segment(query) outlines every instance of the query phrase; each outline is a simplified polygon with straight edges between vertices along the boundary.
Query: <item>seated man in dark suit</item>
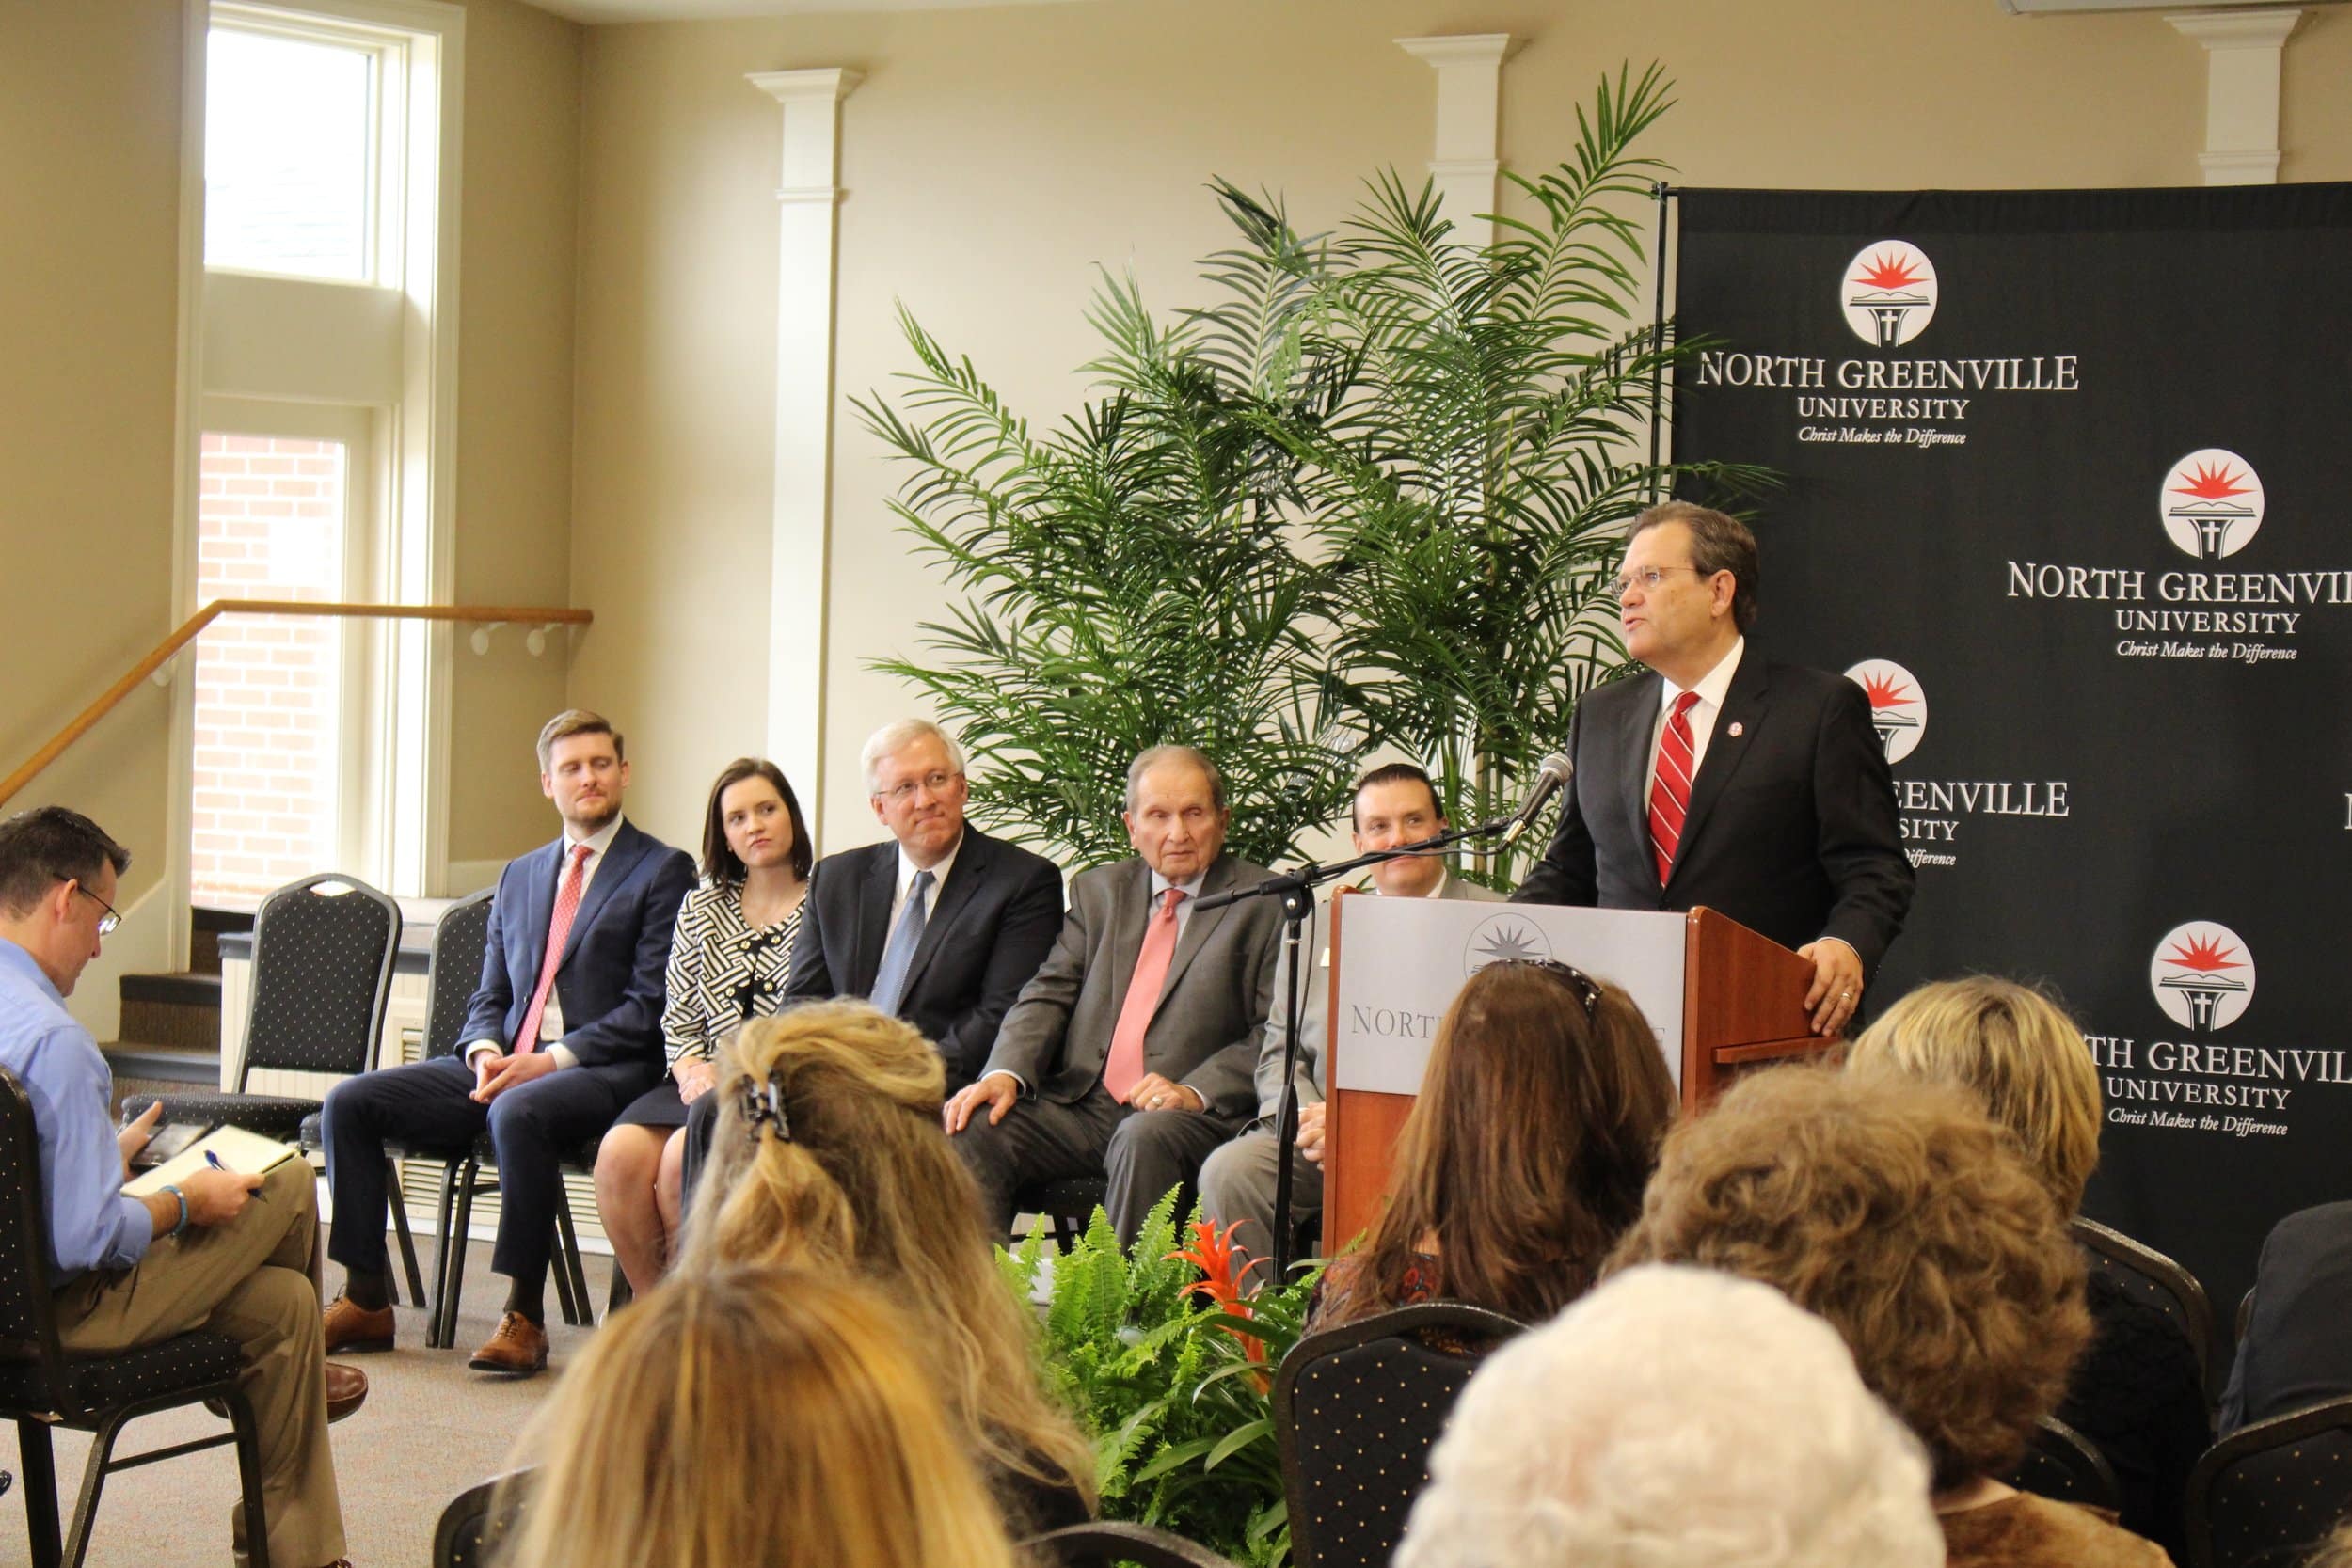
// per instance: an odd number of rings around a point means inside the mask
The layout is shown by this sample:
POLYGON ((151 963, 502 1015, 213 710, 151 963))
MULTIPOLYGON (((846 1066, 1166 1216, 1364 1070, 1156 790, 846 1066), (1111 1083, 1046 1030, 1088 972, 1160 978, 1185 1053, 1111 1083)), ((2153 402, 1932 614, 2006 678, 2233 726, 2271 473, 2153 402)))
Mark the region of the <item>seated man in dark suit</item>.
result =
MULTIPOLYGON (((1277 1132, 1287 1037, 1288 955, 1279 951, 1263 1047, 1255 1069, 1258 1116, 1241 1134, 1215 1151, 1200 1170, 1200 1183, 1204 1217, 1232 1231, 1238 1271, 1245 1274, 1272 1258, 1278 1172, 1277 1132)), ((1313 958, 1301 997, 1297 1077, 1298 1128, 1293 1164, 1293 1220, 1299 1224, 1318 1214, 1322 1207, 1325 1104, 1322 1061, 1330 995, 1330 901, 1326 899, 1310 932, 1313 958)), ((1369 771, 1359 781, 1351 809, 1353 846, 1359 855, 1400 847, 1447 832, 1448 823, 1428 773, 1411 763, 1393 763, 1369 771)), ((1358 890, 1384 897, 1499 902, 1503 895, 1454 874, 1445 857, 1409 856, 1376 863, 1358 890)))
MULTIPOLYGON (((866 740, 861 757, 874 816, 892 832, 892 840, 828 855, 814 865, 784 992, 785 1003, 847 997, 863 999, 911 1022, 941 1051, 951 1095, 976 1079, 1009 1008, 1051 949, 1062 920, 1061 876, 1052 862, 970 826, 964 815, 969 791, 961 748, 934 723, 911 718, 884 726, 866 740)), ((719 1098, 704 1094, 690 1108, 684 1188, 691 1202, 716 1119, 719 1098)))
POLYGON ((1108 1213, 1122 1242, 1132 1242, 1148 1210, 1169 1189, 1192 1179, 1208 1154, 1235 1132, 1256 1104, 1253 1078, 1280 940, 1281 908, 1270 897, 1194 913, 1195 899, 1264 879, 1263 869, 1223 851, 1229 816, 1220 776, 1207 758, 1189 747, 1159 746, 1140 754, 1129 770, 1124 818, 1137 859, 1085 871, 1071 881, 1071 906, 1052 953, 1007 1014, 978 1081, 947 1101, 945 1123, 981 1189, 988 1220, 999 1234, 1010 1228, 1016 1193, 1040 1180, 1106 1174, 1108 1213))
POLYGON ((1705 904, 1810 959, 1815 974, 1804 1003, 1819 1035, 1840 1034, 1858 1013, 1866 987, 1902 925, 1914 894, 1914 871, 1901 844, 1890 770, 1861 687, 1836 673, 1768 660, 1744 639, 1758 611, 1758 555, 1753 533, 1735 517, 1672 500, 1647 509, 1633 522, 1615 586, 1626 649, 1647 672, 1592 690, 1576 705, 1567 751, 1575 766, 1553 843, 1513 896, 1516 901, 1681 911, 1705 904))
POLYGON ((548 722, 537 741, 542 787, 564 821, 560 839, 506 865, 493 901, 483 972, 457 1054, 371 1072, 340 1084, 326 1098, 323 1120, 334 1218, 327 1255, 347 1269, 345 1291, 326 1308, 326 1343, 350 1349, 389 1349, 393 1333, 387 1248, 386 1139, 395 1137, 462 1148, 487 1129, 495 1150, 502 1203, 492 1267, 511 1282, 500 1328, 470 1360, 476 1370, 528 1375, 545 1368, 544 1292, 564 1156, 597 1136, 666 1069, 660 1026, 664 975, 679 905, 695 881, 691 860, 623 820, 622 802, 629 776, 621 736, 596 714, 570 709, 548 722))
POLYGON ((2265 1239, 2259 1257, 2252 1308, 2220 1406, 2220 1433, 2226 1436, 2240 1427, 2352 1394, 2352 1345, 2342 1326, 2352 1313, 2352 1202, 2334 1202, 2298 1211, 2280 1221, 2265 1239))

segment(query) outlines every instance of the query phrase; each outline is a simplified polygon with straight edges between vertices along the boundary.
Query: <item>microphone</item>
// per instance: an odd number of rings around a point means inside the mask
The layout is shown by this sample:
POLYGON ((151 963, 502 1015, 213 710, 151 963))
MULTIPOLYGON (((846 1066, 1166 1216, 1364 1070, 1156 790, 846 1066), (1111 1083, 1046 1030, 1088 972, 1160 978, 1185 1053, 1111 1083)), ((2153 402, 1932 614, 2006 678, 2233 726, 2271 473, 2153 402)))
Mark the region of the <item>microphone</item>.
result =
POLYGON ((1573 762, 1565 753, 1553 752, 1544 757, 1538 765, 1537 776, 1523 804, 1502 836, 1499 847, 1507 849, 1524 834, 1554 796, 1569 782, 1573 772, 1573 762))

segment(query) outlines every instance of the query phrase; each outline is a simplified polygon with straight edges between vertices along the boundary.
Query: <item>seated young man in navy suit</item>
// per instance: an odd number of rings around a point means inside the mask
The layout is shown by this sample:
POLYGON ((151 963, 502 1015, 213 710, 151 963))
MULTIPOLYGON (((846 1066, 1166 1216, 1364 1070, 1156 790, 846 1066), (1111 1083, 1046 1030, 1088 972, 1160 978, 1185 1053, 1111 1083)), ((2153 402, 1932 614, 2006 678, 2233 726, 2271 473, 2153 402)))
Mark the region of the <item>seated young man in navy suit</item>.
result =
POLYGON ((339 1085, 326 1100, 324 1129, 334 1216, 327 1255, 348 1271, 344 1292, 325 1309, 326 1344, 355 1350, 389 1348, 392 1339, 384 1142, 392 1137, 463 1148, 487 1128, 495 1151, 502 1203, 492 1267, 511 1282, 501 1326, 471 1358, 474 1369, 529 1376, 547 1365, 544 1296, 564 1154, 596 1137, 666 1069, 660 1025, 665 971, 679 905, 695 881, 691 860, 623 820, 622 805, 628 776, 622 737, 598 715, 575 708, 551 719, 537 739, 542 788, 564 818, 559 839, 506 865, 492 905, 484 967, 457 1054, 367 1073, 339 1085))

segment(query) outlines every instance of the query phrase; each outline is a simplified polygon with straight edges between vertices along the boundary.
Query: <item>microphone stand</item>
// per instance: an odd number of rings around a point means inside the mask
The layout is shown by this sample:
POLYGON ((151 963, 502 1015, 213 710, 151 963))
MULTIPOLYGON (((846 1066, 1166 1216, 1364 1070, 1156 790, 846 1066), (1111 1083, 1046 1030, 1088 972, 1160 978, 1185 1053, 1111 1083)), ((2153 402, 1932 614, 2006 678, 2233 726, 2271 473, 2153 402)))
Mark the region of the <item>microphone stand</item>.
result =
POLYGON ((1360 869, 1396 859, 1426 857, 1466 841, 1501 836, 1518 818, 1514 816, 1389 849, 1373 851, 1329 866, 1311 863, 1256 883, 1200 898, 1193 907, 1197 914, 1256 897, 1279 897, 1282 902, 1285 919, 1286 996, 1281 999, 1286 1023, 1281 1092, 1277 1119, 1278 1157, 1271 1278, 1277 1283, 1286 1277, 1292 1265, 1293 1228, 1291 1218, 1298 1110, 1296 1072, 1300 1047, 1301 1002, 1300 936, 1313 907, 1312 890, 1360 869))

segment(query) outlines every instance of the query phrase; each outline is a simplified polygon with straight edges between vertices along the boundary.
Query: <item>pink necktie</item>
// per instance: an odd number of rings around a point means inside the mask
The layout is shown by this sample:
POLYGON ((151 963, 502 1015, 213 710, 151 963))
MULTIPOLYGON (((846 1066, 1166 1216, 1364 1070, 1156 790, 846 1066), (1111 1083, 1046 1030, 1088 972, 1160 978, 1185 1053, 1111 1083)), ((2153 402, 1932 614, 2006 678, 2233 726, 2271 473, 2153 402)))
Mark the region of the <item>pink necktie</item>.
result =
POLYGON ((514 1047, 515 1054, 527 1053, 539 1047, 539 1029, 547 1000, 584 893, 584 864, 591 851, 588 845, 576 845, 554 905, 541 974, 514 1047))
POLYGON ((1166 889, 1161 906, 1149 924, 1114 1032, 1104 1069, 1104 1085, 1116 1101, 1126 1103, 1136 1083, 1144 1076, 1145 1036, 1161 996, 1176 946, 1178 902, 1185 895, 1181 888, 1166 889))
POLYGON ((1649 824, 1657 872, 1661 887, 1668 881, 1678 850, 1691 792, 1694 742, 1686 716, 1699 699, 1696 691, 1684 691, 1677 698, 1659 743, 1655 778, 1649 802, 1649 824))

